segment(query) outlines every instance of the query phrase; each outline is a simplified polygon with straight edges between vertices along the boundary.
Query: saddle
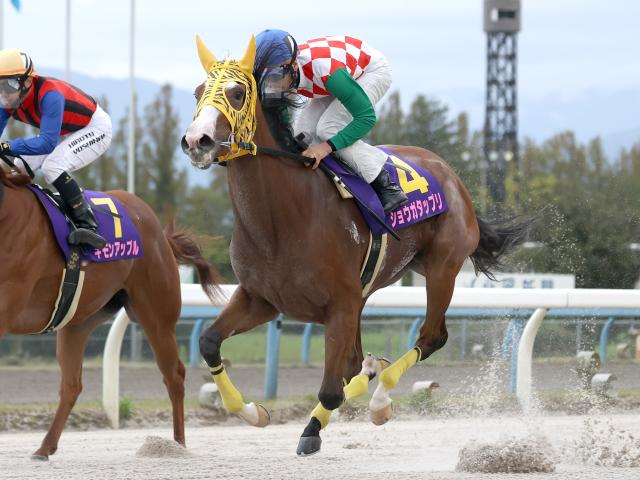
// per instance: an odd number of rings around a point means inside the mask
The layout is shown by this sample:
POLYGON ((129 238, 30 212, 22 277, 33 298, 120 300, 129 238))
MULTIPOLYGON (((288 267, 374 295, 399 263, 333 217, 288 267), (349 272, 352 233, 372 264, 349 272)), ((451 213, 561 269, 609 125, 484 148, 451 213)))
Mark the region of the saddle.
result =
POLYGON ((88 249, 82 246, 69 244, 68 239, 73 227, 71 217, 59 195, 36 184, 26 185, 38 199, 48 216, 53 233, 65 261, 59 293, 50 319, 46 326, 39 332, 40 334, 58 330, 65 326, 74 316, 82 290, 85 272, 80 267, 91 262, 106 262, 118 260, 143 257, 142 245, 139 233, 122 203, 102 192, 87 191, 83 192, 86 199, 94 205, 94 210, 98 215, 98 232, 108 241, 102 249, 88 249))
MULTIPOLYGON (((84 190, 83 195, 92 206, 98 222, 98 233, 108 242, 102 249, 94 249, 81 246, 80 250, 81 254, 80 260, 84 262, 105 262, 143 257, 143 252, 140 236, 124 205, 114 197, 98 191, 84 190)), ((65 258, 69 258, 71 247, 67 240, 72 228, 72 222, 69 215, 58 196, 36 184, 26 185, 36 196, 47 213, 51 227, 59 247, 65 258)))
POLYGON ((384 167, 387 171, 391 180, 401 187, 408 198, 407 203, 385 214, 381 201, 371 185, 336 156, 328 156, 322 162, 332 173, 332 179, 341 197, 345 199, 355 197, 356 203, 370 230, 369 246, 361 270, 361 282, 363 299, 369 294, 386 252, 388 232, 392 234, 398 230, 445 212, 448 208, 443 190, 433 175, 422 168, 399 157, 389 150, 380 147, 388 156, 388 160, 384 167))
POLYGON ((347 165, 334 156, 326 157, 323 162, 341 182, 334 181, 338 190, 343 198, 350 198, 354 196, 358 198, 357 204, 365 220, 373 232, 382 233, 388 229, 399 230, 445 212, 448 210, 445 194, 437 179, 431 173, 419 166, 382 147, 378 147, 389 156, 384 166, 388 173, 391 180, 398 185, 408 197, 408 202, 385 215, 380 200, 371 186, 347 165), (373 212, 380 218, 384 219, 387 229, 371 214, 373 212), (347 188, 343 188, 339 183, 343 183, 347 188))

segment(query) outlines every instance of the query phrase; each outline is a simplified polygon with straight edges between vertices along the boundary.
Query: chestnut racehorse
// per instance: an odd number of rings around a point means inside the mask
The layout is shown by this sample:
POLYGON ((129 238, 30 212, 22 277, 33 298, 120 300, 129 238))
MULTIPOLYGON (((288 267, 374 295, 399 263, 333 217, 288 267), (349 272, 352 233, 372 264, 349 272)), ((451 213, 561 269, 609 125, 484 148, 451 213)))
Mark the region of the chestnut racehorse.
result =
POLYGON ((299 455, 313 454, 321 448, 320 430, 327 425, 331 414, 344 400, 366 392, 369 379, 380 373, 379 383, 370 404, 371 418, 377 425, 387 421, 391 413, 390 391, 409 367, 440 349, 447 341, 445 314, 452 298, 455 279, 466 258, 471 257, 476 270, 489 274, 500 265, 498 257, 523 240, 527 224, 491 223, 477 219, 469 193, 447 162, 428 150, 406 146, 388 146, 395 154, 416 163, 432 173, 444 190, 449 208, 447 212, 401 230, 402 241, 390 240, 385 257, 371 290, 363 296, 360 272, 368 247, 369 230, 354 202, 341 199, 331 181, 318 170, 308 170, 299 162, 272 152, 278 148, 260 105, 252 72, 255 56, 255 42, 253 38, 242 59, 218 61, 198 37, 198 52, 208 80, 195 91, 198 99, 195 117, 182 140, 182 147, 194 166, 204 169, 222 160, 226 163, 229 189, 235 217, 230 251, 232 264, 240 284, 225 309, 200 338, 200 349, 219 388, 226 408, 255 426, 265 426, 269 420, 267 411, 260 405, 246 404, 221 364, 220 346, 226 338, 249 330, 272 319, 281 311, 286 317, 325 325, 325 364, 323 381, 318 395, 319 403, 301 437, 297 451, 299 455), (364 359, 360 339, 360 316, 369 294, 400 279, 409 269, 426 276, 428 308, 415 347, 385 369, 371 357, 364 359))
MULTIPOLYGON (((57 358, 61 371, 60 399, 53 421, 41 445, 33 455, 33 459, 46 459, 57 450, 59 438, 69 414, 82 388, 82 362, 87 339, 96 326, 112 317, 122 306, 131 318, 142 327, 153 350, 172 404, 174 439, 181 444, 185 444, 183 403, 185 369, 178 356, 175 328, 181 310, 181 293, 177 262, 193 264, 197 269, 202 287, 212 299, 216 295, 219 282, 218 275, 204 259, 197 244, 185 232, 173 232, 172 226, 163 232, 159 221, 149 206, 136 196, 122 191, 108 192, 125 206, 140 234, 144 256, 140 258, 103 263, 91 263, 84 267, 84 285, 76 312, 69 323, 57 332, 57 358)), ((0 167, 0 286, 0 334, 32 334, 43 330, 53 311, 60 287, 61 273, 65 265, 44 209, 34 194, 24 186, 31 178, 14 172, 9 175, 0 167)))

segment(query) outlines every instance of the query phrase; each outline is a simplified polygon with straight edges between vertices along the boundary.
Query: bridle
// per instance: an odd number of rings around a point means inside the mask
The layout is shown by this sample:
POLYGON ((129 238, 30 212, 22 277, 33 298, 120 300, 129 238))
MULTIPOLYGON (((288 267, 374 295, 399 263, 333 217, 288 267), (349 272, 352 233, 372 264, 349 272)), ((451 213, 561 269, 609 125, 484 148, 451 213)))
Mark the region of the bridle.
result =
POLYGON ((203 107, 208 105, 214 107, 224 115, 229 123, 231 132, 226 142, 215 142, 228 149, 228 153, 213 160, 218 163, 248 154, 256 155, 257 151, 253 139, 256 128, 256 109, 257 89, 255 80, 252 75, 248 75, 235 60, 227 59, 214 65, 209 72, 203 93, 198 101, 195 117, 199 115, 203 107), (224 91, 224 86, 230 82, 235 82, 245 87, 245 98, 241 109, 237 109, 231 104, 224 91))

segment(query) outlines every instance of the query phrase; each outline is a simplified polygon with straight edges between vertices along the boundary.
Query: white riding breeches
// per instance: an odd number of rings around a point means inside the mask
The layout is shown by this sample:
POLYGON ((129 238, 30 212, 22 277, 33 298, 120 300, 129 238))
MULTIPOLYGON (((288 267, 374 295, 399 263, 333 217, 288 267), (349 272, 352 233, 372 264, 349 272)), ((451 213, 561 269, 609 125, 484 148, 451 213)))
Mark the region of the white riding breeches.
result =
MULTIPOLYGON (((61 136, 57 145, 51 153, 43 155, 23 156, 24 159, 34 171, 41 169, 46 181, 50 184, 64 172, 71 172, 79 169, 94 161, 109 148, 112 138, 112 125, 110 116, 98 105, 89 123, 83 129, 61 136)), ((20 161, 15 164, 24 169, 20 161)))
MULTIPOLYGON (((306 132, 311 134, 315 142, 323 142, 331 138, 351 122, 352 116, 338 99, 332 96, 309 99, 297 114, 294 123, 294 131, 296 135, 301 132, 306 132)), ((377 148, 366 143, 360 139, 351 145, 335 153, 370 184, 378 175, 387 158, 386 154, 377 148)), ((392 79, 391 67, 384 57, 381 55, 369 64, 363 73, 356 81, 362 88, 374 106, 378 103, 390 87, 392 79)))

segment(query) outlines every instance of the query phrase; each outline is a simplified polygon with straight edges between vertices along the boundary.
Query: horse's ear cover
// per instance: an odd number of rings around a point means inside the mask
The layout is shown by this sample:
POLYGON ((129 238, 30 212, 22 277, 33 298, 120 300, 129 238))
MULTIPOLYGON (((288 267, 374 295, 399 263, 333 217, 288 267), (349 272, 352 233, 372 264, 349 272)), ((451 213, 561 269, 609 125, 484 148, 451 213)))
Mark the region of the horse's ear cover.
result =
POLYGON ((238 63, 240 67, 243 71, 249 75, 252 75, 256 54, 256 44, 255 37, 252 35, 247 48, 243 56, 238 63))
MULTIPOLYGON (((218 63, 218 61, 215 56, 207 47, 199 36, 200 35, 196 35, 196 41, 198 53, 201 63, 206 73, 210 72, 214 65, 218 63)), ((254 58, 255 56, 255 46, 254 48, 254 58)))

